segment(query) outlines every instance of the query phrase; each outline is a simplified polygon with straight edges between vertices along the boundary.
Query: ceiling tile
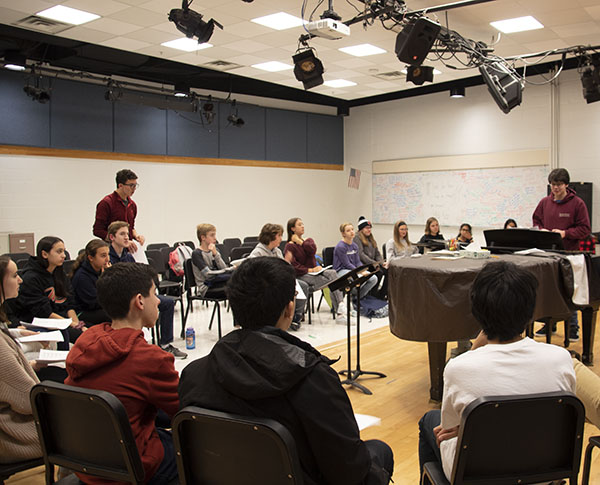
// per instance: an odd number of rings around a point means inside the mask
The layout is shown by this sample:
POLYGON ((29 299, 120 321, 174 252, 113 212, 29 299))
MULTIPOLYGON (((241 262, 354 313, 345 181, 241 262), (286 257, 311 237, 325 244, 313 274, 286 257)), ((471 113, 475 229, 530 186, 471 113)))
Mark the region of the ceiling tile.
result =
POLYGON ((124 37, 114 37, 113 38, 99 43, 102 45, 123 50, 134 51, 150 46, 149 43, 137 40, 124 37))
POLYGON ((600 33, 600 28, 598 24, 594 22, 585 22, 587 23, 572 24, 552 27, 552 29, 558 36, 563 38, 580 35, 595 34, 600 33))
POLYGON ((58 36, 80 41, 88 42, 93 44, 97 44, 107 40, 115 37, 114 35, 96 30, 91 29, 81 26, 76 26, 57 34, 58 36))
POLYGON ((148 28, 146 29, 141 29, 127 34, 127 37, 133 39, 140 41, 146 42, 150 44, 160 44, 171 40, 175 40, 178 36, 172 33, 168 33, 156 30, 157 29, 148 28))
POLYGON ((554 11, 540 14, 536 16, 536 19, 540 21, 545 27, 550 27, 563 25, 588 22, 594 19, 583 9, 565 9, 567 10, 554 11))
POLYGON ((596 5, 596 6, 585 7, 585 11, 595 20, 600 20, 600 5, 596 5))
POLYGON ((258 51, 264 50, 270 48, 270 46, 257 42, 250 40, 242 40, 226 44, 221 47, 235 51, 246 53, 252 53, 258 51))
POLYGON ((13 10, 21 11, 27 13, 27 15, 31 15, 56 5, 61 2, 47 2, 40 0, 19 0, 18 2, 14 0, 0 0, 0 7, 9 8, 13 10))
POLYGON ((143 27, 149 27, 163 23, 167 17, 167 13, 161 14, 142 8, 136 8, 132 7, 122 10, 109 16, 112 18, 124 22, 143 27))
POLYGON ((121 36, 140 29, 139 26, 113 19, 109 18, 103 18, 92 21, 86 24, 87 27, 91 29, 113 34, 121 36))
POLYGON ((128 8, 130 7, 122 2, 111 0, 103 0, 100 2, 97 0, 67 0, 59 3, 62 5, 82 10, 102 16, 107 16, 128 8))
POLYGON ((368 60, 364 58, 356 58, 352 59, 345 59, 332 62, 337 66, 346 68, 351 69, 371 66, 375 66, 378 64, 368 60))
POLYGON ((560 39, 556 39, 549 41, 543 41, 525 44, 525 47, 534 53, 537 52, 550 51, 548 50, 559 49, 569 47, 567 43, 560 39))
POLYGON ((201 53, 204 51, 197 51, 195 52, 187 53, 173 57, 170 59, 177 62, 182 62, 188 64, 195 65, 199 65, 204 64, 213 60, 213 58, 206 56, 201 53))
POLYGON ((2 19, 2 23, 7 24, 12 24, 12 23, 20 20, 28 15, 21 11, 11 9, 2 7, 0 7, 0 18, 2 19))

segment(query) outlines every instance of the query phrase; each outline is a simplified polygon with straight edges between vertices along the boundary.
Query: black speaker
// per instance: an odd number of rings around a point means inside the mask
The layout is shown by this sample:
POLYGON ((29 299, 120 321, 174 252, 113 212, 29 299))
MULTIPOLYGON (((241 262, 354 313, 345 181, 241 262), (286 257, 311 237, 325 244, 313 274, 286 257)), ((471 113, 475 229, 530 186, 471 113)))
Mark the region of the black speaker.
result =
POLYGON ((505 114, 509 113, 513 108, 521 104, 523 87, 519 79, 504 65, 498 62, 492 62, 494 63, 481 65, 479 68, 481 74, 488 88, 488 90, 499 107, 505 114))
POLYGON ((421 85, 425 82, 433 82, 433 72, 434 68, 429 66, 408 66, 406 78, 407 82, 412 82, 416 85, 421 85))
POLYGON ((395 52, 399 60, 411 65, 420 65, 425 59, 437 37, 441 29, 440 25, 424 17, 420 17, 414 22, 410 22, 398 35, 396 39, 395 52))
MULTIPOLYGON (((576 195, 582 199, 586 206, 590 220, 590 225, 592 222, 593 196, 593 183, 589 182, 575 182, 571 181, 567 186, 572 189, 576 192, 576 195)), ((549 184, 547 187, 547 195, 551 195, 551 187, 549 184)))

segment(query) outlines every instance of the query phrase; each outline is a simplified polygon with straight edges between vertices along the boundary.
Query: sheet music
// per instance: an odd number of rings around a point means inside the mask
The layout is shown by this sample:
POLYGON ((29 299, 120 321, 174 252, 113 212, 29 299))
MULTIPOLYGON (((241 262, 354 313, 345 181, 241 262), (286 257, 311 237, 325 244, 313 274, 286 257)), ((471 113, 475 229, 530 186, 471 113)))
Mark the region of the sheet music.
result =
POLYGON ((68 355, 69 351, 65 350, 53 350, 41 349, 39 353, 39 357, 35 360, 38 362, 48 363, 57 362, 64 362, 68 355))
POLYGON ((72 321, 70 318, 63 319, 41 318, 35 317, 31 324, 24 322, 19 322, 26 326, 33 326, 50 329, 63 330, 67 328, 71 325, 72 321))
POLYGON ((355 413, 355 418, 358 425, 359 430, 361 431, 366 428, 372 426, 381 425, 381 419, 374 416, 355 413))
POLYGON ((296 300, 306 300, 306 297, 299 284, 298 280, 296 280, 295 283, 295 289, 297 293, 296 296, 296 300))
POLYGON ((145 245, 140 244, 137 240, 135 242, 137 246, 137 250, 134 252, 130 252, 134 258, 135 262, 140 263, 148 264, 148 260, 145 251, 145 245))
POLYGON ((312 272, 306 273, 310 276, 314 276, 322 274, 325 270, 333 268, 332 267, 332 265, 328 265, 330 266, 322 267, 322 269, 320 271, 316 272, 312 272))
POLYGON ((62 333, 58 330, 50 332, 41 332, 37 334, 18 338, 17 340, 22 343, 33 342, 63 342, 64 340, 62 333))

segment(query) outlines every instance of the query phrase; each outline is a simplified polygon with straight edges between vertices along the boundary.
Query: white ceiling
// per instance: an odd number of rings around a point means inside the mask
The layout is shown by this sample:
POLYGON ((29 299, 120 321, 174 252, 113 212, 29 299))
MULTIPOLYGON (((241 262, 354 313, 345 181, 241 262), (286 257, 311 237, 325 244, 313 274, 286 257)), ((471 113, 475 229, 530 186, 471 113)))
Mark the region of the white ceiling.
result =
MULTIPOLYGON (((250 19, 282 11, 299 17, 302 0, 255 0, 252 4, 239 0, 195 0, 190 8, 206 16, 204 20, 213 18, 225 26, 223 31, 217 29, 209 42, 215 46, 191 54, 161 46, 161 43, 183 37, 167 19, 169 9, 181 7, 181 0, 66 0, 62 2, 39 0, 0 0, 0 23, 12 24, 25 17, 59 4, 98 14, 101 18, 83 25, 71 27, 57 34, 64 37, 195 65, 202 65, 217 60, 240 64, 231 73, 301 89, 302 85, 294 77, 292 70, 270 73, 255 69, 250 65, 270 61, 278 61, 292 64, 291 57, 296 50, 298 37, 305 31, 300 27, 278 31, 253 23, 250 19)), ((576 45, 600 44, 600 0, 498 0, 491 2, 448 11, 449 27, 465 37, 490 43, 498 33, 488 22, 528 15, 532 15, 544 25, 544 29, 503 35, 494 52, 505 57, 576 45)), ((388 81, 377 78, 378 74, 401 70, 405 66, 394 56, 395 33, 387 30, 377 23, 365 29, 361 24, 352 25, 350 37, 339 40, 315 39, 311 41, 325 67, 325 80, 344 79, 356 82, 356 86, 341 88, 317 87, 310 91, 349 100, 412 88, 414 84, 401 80, 388 81), (365 57, 356 57, 340 52, 338 48, 366 43, 385 49, 388 53, 365 57)), ((426 61, 426 65, 433 65, 443 73, 435 76, 434 83, 478 75, 478 70, 454 71, 440 64, 426 61)), ((361 8, 362 4, 355 0, 334 0, 334 10, 347 20, 357 13, 350 2, 361 8)), ((409 9, 418 9, 449 3, 453 0, 407 0, 409 9)), ((316 12, 315 17, 319 16, 328 4, 325 0, 316 12)), ((319 0, 308 0, 309 13, 317 4, 319 0)), ((437 13, 437 19, 445 25, 445 13, 437 13)))

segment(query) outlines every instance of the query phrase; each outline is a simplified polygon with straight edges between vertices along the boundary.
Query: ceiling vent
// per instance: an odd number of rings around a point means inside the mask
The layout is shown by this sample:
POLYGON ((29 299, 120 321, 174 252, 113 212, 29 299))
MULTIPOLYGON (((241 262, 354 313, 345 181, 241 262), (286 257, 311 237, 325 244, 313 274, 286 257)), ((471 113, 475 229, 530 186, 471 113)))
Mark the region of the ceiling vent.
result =
POLYGON ((223 71, 227 71, 243 67, 242 65, 222 60, 217 60, 202 64, 202 67, 223 71))
POLYGON ((50 34, 55 34, 72 27, 73 25, 32 15, 13 23, 13 25, 24 28, 50 34))
POLYGON ((374 76, 380 79, 391 81, 394 80, 403 80, 406 78, 406 74, 405 74, 400 71, 390 71, 392 72, 380 73, 374 75, 374 76))

